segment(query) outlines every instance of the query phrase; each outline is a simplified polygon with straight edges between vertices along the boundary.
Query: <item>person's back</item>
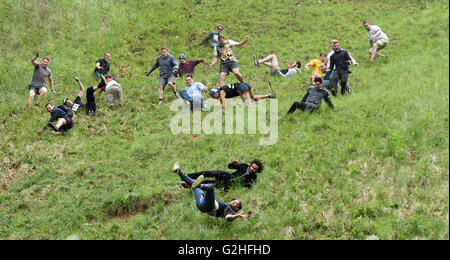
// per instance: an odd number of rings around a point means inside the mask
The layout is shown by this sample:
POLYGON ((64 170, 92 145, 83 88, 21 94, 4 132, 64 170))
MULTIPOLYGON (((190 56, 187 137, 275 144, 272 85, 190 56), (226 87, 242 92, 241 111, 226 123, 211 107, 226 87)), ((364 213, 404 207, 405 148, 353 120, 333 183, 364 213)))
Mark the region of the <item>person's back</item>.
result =
POLYGON ((218 88, 219 92, 223 90, 226 94, 225 98, 230 99, 228 98, 233 98, 241 95, 239 94, 238 90, 240 85, 240 83, 233 83, 231 84, 225 85, 218 88))
POLYGON ((117 81, 113 80, 112 80, 110 81, 109 81, 106 87, 106 102, 110 105, 114 105, 119 104, 120 106, 123 102, 122 95, 122 86, 117 81))

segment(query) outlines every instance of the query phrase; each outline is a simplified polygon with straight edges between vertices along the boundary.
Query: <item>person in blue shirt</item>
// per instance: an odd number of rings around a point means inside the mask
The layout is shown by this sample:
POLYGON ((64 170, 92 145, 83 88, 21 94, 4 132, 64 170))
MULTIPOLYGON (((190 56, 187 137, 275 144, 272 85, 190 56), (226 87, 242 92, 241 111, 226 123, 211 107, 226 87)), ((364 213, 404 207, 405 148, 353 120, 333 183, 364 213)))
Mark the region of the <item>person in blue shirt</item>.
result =
POLYGON ((188 74, 186 76, 186 83, 187 85, 185 89, 181 90, 180 91, 180 95, 183 100, 191 106, 191 108, 199 108, 201 105, 201 108, 207 109, 207 107, 204 103, 204 97, 202 96, 202 92, 207 92, 207 88, 200 82, 195 82, 192 75, 188 74))
POLYGON ((50 103, 46 103, 46 108, 49 113, 51 113, 51 117, 47 124, 42 130, 42 131, 46 130, 47 127, 51 127, 54 131, 55 132, 63 132, 68 130, 72 128, 73 127, 73 123, 72 118, 73 114, 72 109, 66 106, 60 106, 56 107, 50 103), (56 124, 53 123, 56 121, 56 124))
POLYGON ((215 198, 214 188, 213 184, 202 184, 204 177, 203 175, 198 177, 195 181, 186 175, 181 172, 180 167, 178 162, 173 165, 173 171, 179 175, 182 181, 186 182, 193 190, 197 208, 202 212, 218 218, 223 218, 228 221, 232 221, 238 218, 248 218, 251 214, 243 212, 237 213, 237 212, 242 209, 242 201, 238 198, 233 198, 229 204, 227 204, 222 201, 215 198))

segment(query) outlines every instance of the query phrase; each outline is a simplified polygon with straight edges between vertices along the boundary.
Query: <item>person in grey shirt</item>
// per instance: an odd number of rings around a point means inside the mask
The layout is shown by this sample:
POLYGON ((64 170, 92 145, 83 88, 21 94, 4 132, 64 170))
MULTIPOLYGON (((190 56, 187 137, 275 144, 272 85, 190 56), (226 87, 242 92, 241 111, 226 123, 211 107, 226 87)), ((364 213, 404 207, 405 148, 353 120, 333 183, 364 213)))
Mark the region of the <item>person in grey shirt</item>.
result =
POLYGON ((388 36, 382 31, 380 27, 376 25, 371 25, 367 20, 363 22, 363 26, 367 29, 367 34, 371 48, 369 52, 371 55, 371 62, 373 63, 376 56, 384 57, 388 57, 378 52, 382 49, 388 44, 388 36))
POLYGON ((30 107, 33 103, 35 95, 39 95, 38 99, 35 105, 38 106, 41 100, 45 97, 47 93, 47 89, 45 86, 45 81, 47 77, 49 80, 51 89, 54 94, 58 94, 55 90, 52 74, 48 67, 50 60, 47 56, 43 58, 42 63, 39 63, 35 60, 41 55, 38 51, 35 56, 30 60, 35 69, 33 75, 31 83, 29 86, 29 97, 27 103, 27 107, 30 107))
POLYGON ((161 55, 157 57, 157 60, 153 67, 146 74, 147 78, 155 69, 160 68, 159 81, 159 87, 158 92, 159 96, 158 105, 163 105, 163 99, 164 89, 167 84, 171 87, 174 94, 176 98, 180 98, 178 94, 175 86, 175 82, 174 73, 178 70, 179 64, 177 60, 173 56, 169 54, 168 49, 165 45, 161 49, 161 55))
POLYGON ((213 48, 218 45, 218 37, 224 29, 225 28, 221 25, 217 26, 217 32, 212 32, 205 38, 200 42, 200 44, 204 44, 205 42, 209 40, 209 41, 211 48, 213 48))
POLYGON ((292 105, 287 114, 294 113, 298 108, 304 112, 310 111, 311 113, 317 111, 321 105, 323 98, 327 104, 330 108, 334 109, 334 106, 329 96, 329 91, 324 88, 322 88, 323 80, 321 77, 315 77, 314 82, 314 86, 309 87, 306 94, 305 94, 300 102, 296 101, 292 105))

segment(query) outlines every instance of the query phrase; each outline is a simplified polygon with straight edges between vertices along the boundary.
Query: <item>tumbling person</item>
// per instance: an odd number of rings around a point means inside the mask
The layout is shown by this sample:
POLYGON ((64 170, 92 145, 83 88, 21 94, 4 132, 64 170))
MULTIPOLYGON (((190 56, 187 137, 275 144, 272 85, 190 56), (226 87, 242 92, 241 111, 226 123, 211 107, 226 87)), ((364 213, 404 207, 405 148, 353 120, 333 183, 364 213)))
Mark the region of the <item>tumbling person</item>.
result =
POLYGON ((170 55, 168 51, 168 47, 164 46, 161 49, 161 55, 157 57, 157 60, 153 67, 146 74, 147 78, 156 68, 160 67, 158 96, 159 94, 158 105, 162 106, 163 102, 164 88, 168 83, 171 88, 176 98, 180 98, 178 94, 175 86, 175 82, 174 73, 178 70, 179 64, 175 58, 171 55, 170 55))
POLYGON ((47 124, 41 131, 45 131, 48 126, 52 128, 55 132, 63 132, 68 130, 72 128, 73 127, 73 123, 72 119, 73 113, 68 106, 66 110, 65 106, 60 106, 56 107, 51 104, 52 103, 47 103, 46 106, 47 111, 51 114, 51 117, 47 124), (56 124, 52 124, 55 122, 56 120, 56 124))
POLYGON ((283 70, 280 69, 277 56, 274 54, 272 54, 262 59, 257 59, 255 55, 253 56, 255 65, 258 66, 261 64, 268 66, 270 69, 271 75, 275 75, 278 74, 285 78, 289 78, 296 74, 301 72, 301 62, 299 61, 295 61, 289 64, 288 65, 287 69, 283 70))
POLYGON ((180 179, 193 189, 194 196, 196 201, 196 206, 202 213, 206 213, 212 216, 219 218, 223 218, 228 221, 232 221, 239 217, 243 218, 247 218, 251 215, 244 212, 236 213, 242 209, 242 201, 237 198, 233 198, 228 205, 222 201, 216 199, 213 184, 202 184, 204 177, 203 175, 199 176, 196 181, 190 178, 185 174, 182 173, 179 166, 179 163, 175 163, 172 170, 179 175, 180 179))
POLYGON ((50 62, 50 58, 47 56, 43 58, 42 63, 39 63, 35 60, 41 55, 38 51, 35 56, 31 60, 32 65, 34 66, 34 70, 32 80, 29 86, 29 97, 27 103, 27 107, 30 107, 33 103, 35 95, 39 95, 38 99, 35 105, 38 106, 42 99, 44 99, 47 93, 47 89, 45 86, 45 81, 48 77, 53 94, 58 94, 55 90, 54 83, 51 72, 48 66, 50 62))
POLYGON ((204 44, 205 42, 209 40, 209 42, 212 49, 218 45, 218 37, 224 29, 225 28, 221 25, 218 26, 217 27, 217 32, 212 32, 205 38, 200 42, 200 44, 204 44))
POLYGON ((245 81, 242 75, 239 70, 238 61, 235 56, 235 52, 234 51, 233 46, 242 46, 248 42, 249 36, 247 36, 244 40, 240 42, 236 42, 232 40, 225 40, 224 35, 218 35, 218 45, 214 47, 214 59, 210 65, 210 69, 213 69, 220 56, 221 63, 220 68, 220 77, 219 86, 225 85, 225 81, 227 74, 228 76, 231 71, 241 83, 245 81))
POLYGON ((80 90, 78 94, 73 101, 68 98, 64 99, 63 103, 62 104, 66 106, 71 108, 74 113, 75 114, 76 114, 79 108, 85 108, 86 106, 87 105, 82 103, 82 98, 84 94, 85 90, 83 85, 78 77, 74 77, 74 80, 77 82, 80 89, 80 90))
POLYGON ((388 36, 382 31, 380 27, 376 25, 371 25, 367 20, 363 22, 363 25, 367 31, 367 34, 371 48, 369 51, 371 55, 371 62, 373 63, 376 56, 384 57, 388 57, 378 52, 382 49, 387 46, 388 42, 388 36))
POLYGON ((119 105, 123 105, 123 93, 122 85, 117 82, 112 74, 108 74, 107 73, 106 78, 107 83, 105 93, 105 99, 106 103, 110 106, 119 105))
POLYGON ((300 102, 296 101, 292 105, 288 112, 289 115, 299 109, 304 112, 308 111, 312 113, 318 110, 321 105, 323 98, 327 104, 330 108, 334 109, 334 106, 329 96, 329 92, 326 89, 322 88, 323 79, 317 76, 314 80, 314 86, 312 86, 308 89, 306 94, 305 94, 300 102))
POLYGON ((197 109, 200 107, 202 108, 207 109, 207 107, 204 103, 204 97, 202 96, 202 92, 207 92, 207 88, 200 82, 195 82, 193 76, 188 74, 187 76, 186 74, 186 84, 187 84, 185 89, 180 90, 180 94, 181 98, 193 108, 197 109))
MULTIPOLYGON (((245 187, 250 188, 257 180, 257 175, 263 171, 264 167, 263 162, 259 159, 254 158, 250 163, 240 163, 236 160, 228 164, 228 168, 237 170, 231 173, 227 171, 218 170, 204 171, 195 173, 187 174, 188 178, 195 179, 202 175, 206 178, 212 178, 213 180, 209 179, 204 181, 203 183, 213 183, 223 187, 225 192, 227 192, 233 183, 239 181, 243 183, 245 187)), ((182 186, 186 188, 190 186, 183 182, 182 186)))
POLYGON ((247 83, 235 83, 222 86, 217 89, 211 89, 210 94, 211 98, 219 99, 223 109, 226 105, 226 99, 234 98, 235 97, 240 96, 246 106, 249 106, 251 103, 251 99, 256 101, 260 99, 271 98, 276 98, 276 94, 258 95, 254 95, 250 85, 247 83))

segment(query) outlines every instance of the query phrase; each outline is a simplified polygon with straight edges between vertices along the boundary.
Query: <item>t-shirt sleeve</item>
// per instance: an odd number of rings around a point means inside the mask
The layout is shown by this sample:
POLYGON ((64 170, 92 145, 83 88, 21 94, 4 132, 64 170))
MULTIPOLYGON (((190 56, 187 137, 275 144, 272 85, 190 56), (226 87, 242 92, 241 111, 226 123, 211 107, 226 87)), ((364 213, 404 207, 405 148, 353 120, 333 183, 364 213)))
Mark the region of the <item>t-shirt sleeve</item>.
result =
POLYGON ((217 57, 218 55, 217 48, 215 45, 214 49, 213 53, 214 51, 214 56, 217 57))
POLYGON ((239 43, 237 42, 232 40, 228 40, 228 42, 231 46, 235 46, 239 43))
POLYGON ((224 216, 225 220, 230 221, 232 220, 232 216, 236 215, 235 211, 231 210, 228 214, 224 216))

